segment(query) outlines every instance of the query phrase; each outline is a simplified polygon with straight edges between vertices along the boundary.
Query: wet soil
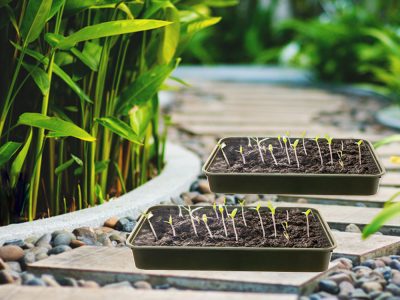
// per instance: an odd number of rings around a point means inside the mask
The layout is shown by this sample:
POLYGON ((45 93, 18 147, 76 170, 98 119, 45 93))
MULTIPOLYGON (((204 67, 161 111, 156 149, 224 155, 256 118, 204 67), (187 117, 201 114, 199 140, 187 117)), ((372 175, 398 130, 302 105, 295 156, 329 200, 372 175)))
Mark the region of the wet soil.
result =
MULTIPOLYGON (((277 235, 275 238, 272 216, 268 208, 264 207, 260 208, 260 212, 267 238, 263 238, 263 234, 259 217, 256 211, 252 210, 248 207, 244 207, 244 214, 247 226, 244 223, 241 209, 239 206, 235 219, 235 226, 237 230, 238 238, 238 242, 236 240, 233 228, 232 219, 228 219, 224 210, 224 218, 229 236, 225 236, 225 233, 220 212, 218 220, 215 212, 211 206, 204 207, 194 212, 193 216, 199 218, 199 221, 194 221, 198 235, 196 236, 187 210, 181 209, 183 216, 179 216, 179 208, 174 206, 172 207, 158 208, 152 210, 153 216, 150 221, 154 228, 158 239, 156 240, 147 221, 145 221, 139 233, 133 242, 134 245, 143 246, 187 246, 210 247, 275 247, 298 248, 323 248, 332 246, 320 222, 317 214, 309 214, 308 219, 309 219, 310 237, 307 236, 307 229, 306 216, 302 213, 306 209, 292 208, 287 208, 289 216, 289 220, 287 220, 287 215, 286 208, 277 208, 275 214, 277 235), (211 237, 202 219, 202 214, 206 214, 208 218, 207 222, 213 236, 211 237), (171 226, 163 221, 167 221, 171 214, 176 234, 174 238, 171 226), (287 232, 289 235, 289 240, 283 235, 284 230, 282 224, 287 221, 288 225, 287 232)), ((235 208, 231 206, 226 206, 229 213, 235 208)), ((191 207, 195 209, 196 205, 191 207)))
MULTIPOLYGON (((380 171, 372 154, 368 144, 364 142, 361 145, 361 165, 359 161, 360 156, 357 141, 352 139, 334 139, 332 142, 332 151, 333 165, 331 162, 330 150, 327 142, 324 138, 319 139, 318 143, 320 147, 322 156, 322 165, 317 144, 313 139, 304 139, 306 155, 301 138, 296 149, 299 162, 299 168, 298 166, 293 148, 287 142, 290 165, 287 155, 286 149, 282 141, 282 148, 277 138, 270 138, 260 143, 261 147, 266 149, 261 150, 264 162, 262 161, 258 147, 255 141, 251 139, 251 147, 247 138, 228 138, 224 139, 226 146, 223 150, 226 155, 229 162, 229 167, 220 149, 219 149, 214 159, 208 167, 208 171, 218 173, 303 173, 326 174, 379 174, 380 171), (273 147, 273 153, 277 162, 275 163, 271 154, 268 148, 271 143, 273 147), (243 163, 243 158, 239 152, 240 146, 242 146, 246 164, 243 163), (338 158, 341 153, 341 159, 338 158)), ((295 138, 290 138, 291 143, 295 142, 295 138)))

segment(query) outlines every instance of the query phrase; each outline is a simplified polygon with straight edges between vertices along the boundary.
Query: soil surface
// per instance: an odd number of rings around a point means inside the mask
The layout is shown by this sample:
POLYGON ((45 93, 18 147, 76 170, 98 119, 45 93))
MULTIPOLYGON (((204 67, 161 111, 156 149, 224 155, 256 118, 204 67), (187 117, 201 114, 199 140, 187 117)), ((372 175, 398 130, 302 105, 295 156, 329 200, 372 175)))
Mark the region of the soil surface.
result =
MULTIPOLYGON (((332 150, 333 164, 331 164, 331 159, 328 144, 326 139, 320 138, 318 142, 320 147, 323 161, 322 166, 317 143, 312 139, 305 139, 306 156, 303 146, 303 142, 301 138, 296 149, 299 162, 299 168, 297 164, 294 151, 287 142, 289 156, 291 163, 289 164, 285 147, 283 141, 281 147, 277 138, 270 138, 264 141, 260 144, 263 149, 264 144, 266 149, 261 151, 264 159, 263 164, 256 142, 251 139, 251 146, 248 145, 248 137, 244 138, 228 138, 224 139, 226 146, 223 150, 226 155, 230 165, 229 167, 220 149, 208 168, 208 171, 218 173, 305 173, 328 174, 379 174, 380 172, 369 147, 364 141, 361 145, 361 165, 359 162, 359 150, 355 140, 351 139, 334 139, 332 142, 332 150), (276 165, 268 148, 271 143, 273 147, 273 153, 276 159, 277 163, 276 165), (241 154, 238 151, 242 145, 246 163, 244 164, 241 154), (342 150, 342 157, 343 167, 340 163, 339 155, 342 150)), ((291 143, 295 142, 295 138, 290 138, 291 143)))
MULTIPOLYGON (((289 235, 289 240, 284 237, 282 223, 287 221, 287 216, 286 209, 277 208, 275 213, 276 223, 277 237, 274 236, 274 228, 270 211, 265 207, 261 207, 260 212, 266 234, 265 240, 263 237, 259 216, 255 210, 245 207, 244 211, 247 227, 244 224, 240 206, 235 218, 235 225, 238 235, 238 242, 236 240, 233 228, 232 219, 228 219, 224 210, 224 217, 227 228, 228 236, 225 236, 221 215, 218 211, 220 219, 216 219, 216 215, 211 205, 198 210, 193 213, 194 217, 199 217, 200 222, 194 221, 199 236, 195 235, 188 212, 182 208, 183 217, 179 217, 179 211, 178 207, 171 207, 159 208, 152 211, 154 216, 150 219, 159 240, 156 240, 146 220, 132 244, 139 246, 188 246, 211 247, 276 247, 299 248, 324 248, 332 245, 329 241, 317 215, 309 214, 310 233, 310 237, 307 237, 307 231, 306 216, 302 213, 305 209, 292 208, 288 208, 289 218, 287 231, 289 235), (202 219, 202 214, 206 214, 208 218, 208 225, 214 238, 211 238, 202 219), (176 235, 174 238, 170 225, 164 222, 168 220, 170 214, 172 216, 174 227, 176 231, 176 235)), ((226 206, 229 213, 235 208, 231 206, 226 206)), ((192 206, 193 210, 198 206, 192 206)))

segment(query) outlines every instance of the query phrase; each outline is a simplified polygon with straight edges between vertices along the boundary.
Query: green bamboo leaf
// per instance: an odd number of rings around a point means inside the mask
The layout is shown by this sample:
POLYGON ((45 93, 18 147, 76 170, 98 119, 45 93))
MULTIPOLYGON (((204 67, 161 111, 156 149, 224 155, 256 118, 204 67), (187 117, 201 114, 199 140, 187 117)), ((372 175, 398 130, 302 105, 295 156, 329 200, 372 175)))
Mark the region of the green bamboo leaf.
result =
POLYGON ((395 142, 400 142, 400 134, 398 134, 390 136, 378 141, 373 144, 374 148, 378 148, 387 144, 389 144, 395 142))
POLYGON ((235 6, 239 4, 239 0, 207 0, 203 3, 206 5, 212 7, 224 7, 235 6))
POLYGON ((56 167, 55 171, 55 175, 58 175, 69 168, 69 167, 73 165, 75 161, 74 160, 73 158, 72 158, 67 161, 56 167))
POLYGON ((79 42, 91 40, 106 37, 137 32, 154 29, 166 26, 170 24, 170 22, 155 20, 120 20, 116 21, 111 21, 88 26, 83 28, 76 32, 61 40, 57 46, 58 48, 66 50, 71 48, 75 46, 79 42))
POLYGON ((83 10, 91 8, 96 8, 94 7, 101 6, 111 4, 117 4, 121 2, 121 0, 68 0, 66 3, 65 8, 65 12, 68 16, 69 15, 75 14, 83 10))
POLYGON ((30 129, 28 136, 23 147, 13 162, 11 168, 11 187, 15 187, 22 169, 24 163, 26 159, 30 146, 32 139, 32 129, 30 129))
POLYGON ((153 116, 153 109, 152 102, 150 101, 145 104, 140 106, 136 106, 135 109, 131 109, 129 112, 130 122, 130 124, 134 132, 142 139, 143 139, 147 129, 150 123, 153 116))
MULTIPOLYGON (((95 162, 95 173, 97 174, 102 172, 108 167, 109 161, 110 160, 105 160, 103 161, 99 161, 95 162)), ((74 170, 74 175, 77 176, 82 174, 83 170, 83 168, 81 167, 79 167, 74 170)))
POLYGON ((175 54, 176 50, 178 46, 180 34, 180 20, 179 11, 175 7, 175 6, 170 3, 164 9, 164 19, 173 23, 167 26, 162 29, 162 33, 160 39, 161 46, 159 47, 158 56, 158 60, 160 64, 169 64, 173 58, 175 54))
POLYGON ((121 184, 122 190, 122 191, 125 195, 126 191, 126 188, 125 183, 123 179, 122 173, 117 163, 115 162, 114 161, 114 166, 116 169, 119 180, 121 184))
POLYGON ((14 142, 10 141, 0 147, 0 168, 10 160, 14 154, 15 154, 22 144, 17 142, 14 142))
POLYGON ((78 157, 72 154, 71 155, 72 159, 80 166, 83 166, 83 161, 78 157))
POLYGON ((73 123, 65 121, 56 117, 51 117, 38 113, 25 113, 20 115, 18 121, 18 125, 25 125, 45 129, 56 133, 65 136, 69 136, 77 138, 86 141, 92 142, 96 140, 96 139, 84 130, 79 127, 73 123))
POLYGON ((399 215, 400 215, 400 203, 396 203, 386 207, 379 213, 374 218, 364 229, 362 234, 362 238, 364 239, 378 231, 383 225, 391 219, 399 215))
POLYGON ((82 52, 75 48, 71 48, 71 52, 83 63, 93 71, 98 71, 98 64, 96 61, 92 56, 88 55, 84 52, 82 52))
POLYGON ((23 67, 27 70, 40 90, 43 96, 49 93, 50 85, 50 84, 47 73, 40 67, 38 66, 34 66, 26 63, 22 63, 23 67))
POLYGON ((64 4, 66 0, 53 0, 52 3, 50 11, 46 21, 47 22, 57 13, 64 4))
POLYGON ((195 21, 187 25, 187 33, 189 34, 193 34, 203 29, 214 25, 218 23, 221 19, 221 17, 210 17, 212 18, 203 19, 199 21, 195 21))
MULTIPOLYGON (((55 63, 53 65, 53 72, 61 79, 82 99, 89 103, 93 104, 93 102, 90 98, 75 82, 64 70, 55 63)), ((47 66, 49 62, 48 58, 44 56, 40 53, 36 51, 27 48, 24 50, 26 54, 32 57, 45 66, 47 66)), ((11 43, 12 45, 19 50, 22 50, 22 47, 12 42, 11 43)))
POLYGON ((39 36, 43 29, 47 19, 49 15, 52 4, 52 0, 30 0, 26 8, 24 16, 22 21, 20 30, 21 36, 24 42, 24 46, 36 40, 39 36))
MULTIPOLYGON (((8 5, 6 5, 5 8, 5 10, 8 15, 10 21, 18 36, 20 36, 20 33, 17 21, 15 15, 15 14, 12 8, 8 5)), ((1 9, 1 5, 0 3, 0 7, 1 9)))
POLYGON ((137 144, 141 144, 141 142, 138 136, 132 129, 129 125, 119 119, 115 117, 102 117, 104 118, 99 118, 95 119, 95 121, 119 136, 132 142, 137 144))
POLYGON ((176 64, 159 65, 146 72, 141 75, 129 85, 127 87, 122 93, 118 99, 117 110, 118 114, 127 115, 132 108, 136 105, 141 105, 145 103, 151 99, 157 92, 165 81, 175 68, 179 62, 178 59, 176 64))

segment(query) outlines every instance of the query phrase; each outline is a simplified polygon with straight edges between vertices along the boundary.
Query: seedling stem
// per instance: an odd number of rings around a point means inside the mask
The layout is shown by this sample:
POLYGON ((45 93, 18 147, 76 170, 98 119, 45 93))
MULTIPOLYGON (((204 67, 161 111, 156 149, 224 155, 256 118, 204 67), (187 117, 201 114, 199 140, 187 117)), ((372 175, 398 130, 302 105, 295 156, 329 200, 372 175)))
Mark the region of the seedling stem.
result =
POLYGON ((330 137, 327 135, 325 135, 325 138, 327 141, 330 153, 330 162, 333 166, 333 161, 332 146, 332 137, 330 137))
POLYGON ((176 236, 176 232, 173 224, 172 217, 170 214, 169 219, 168 221, 163 221, 166 223, 170 225, 172 230, 173 235, 174 237, 176 236))
POLYGON ((276 209, 275 208, 269 200, 267 207, 268 205, 268 207, 271 212, 272 219, 274 228, 274 235, 276 239, 277 236, 276 226, 275 219, 275 213, 276 209))
POLYGON ((294 143, 291 145, 294 151, 297 164, 298 170, 300 167, 297 153, 297 146, 299 142, 299 139, 296 139, 294 143))
POLYGON ((359 162, 360 166, 362 164, 361 151, 361 146, 363 142, 363 140, 360 140, 357 142, 356 143, 358 147, 359 155, 359 162))
POLYGON ((319 136, 317 135, 314 140, 316 141, 314 142, 316 142, 319 153, 321 163, 321 167, 323 164, 323 160, 321 150, 318 142, 319 138, 319 136))
POLYGON ((225 233, 226 238, 228 235, 226 226, 224 218, 224 213, 223 215, 224 209, 222 205, 219 205, 219 210, 221 214, 221 218, 222 220, 225 233))
POLYGON ((247 225, 244 213, 245 200, 239 200, 239 203, 241 207, 242 216, 243 220, 245 226, 247 227, 247 225))
POLYGON ((239 149, 237 152, 239 152, 242 158, 243 164, 246 164, 245 156, 244 155, 243 148, 241 145, 239 149))
POLYGON ((226 147, 226 144, 224 143, 220 144, 218 144, 218 146, 220 149, 222 153, 226 163, 227 163, 228 167, 230 167, 230 164, 228 159, 223 149, 226 147))
POLYGON ((277 138, 281 148, 283 148, 283 146, 281 141, 281 137, 279 134, 277 138))
POLYGON ((273 147, 271 143, 268 148, 274 161, 275 165, 277 165, 278 164, 276 159, 273 153, 273 147))
POLYGON ((237 242, 238 240, 238 236, 237 231, 235 226, 235 222, 234 218, 235 218, 237 212, 237 208, 235 208, 228 216, 231 218, 233 227, 236 240, 237 242))
POLYGON ((307 154, 307 149, 306 151, 305 141, 306 131, 303 131, 301 135, 303 145, 303 149, 306 156, 307 154))
POLYGON ((216 215, 216 218, 219 219, 219 215, 218 215, 216 202, 214 202, 213 205, 213 209, 216 215))
POLYGON ((285 147, 286 152, 289 165, 291 164, 291 162, 288 150, 287 143, 288 141, 286 137, 283 137, 283 140, 285 147))
POLYGON ((149 226, 156 240, 158 240, 158 238, 155 231, 153 226, 151 222, 150 223, 150 219, 154 216, 152 213, 153 212, 150 212, 146 214, 144 213, 142 214, 144 218, 148 221, 149 226))
POLYGON ((260 203, 254 208, 252 208, 252 209, 257 211, 259 218, 263 234, 263 235, 264 240, 266 236, 263 224, 262 218, 260 212, 261 205, 260 203))
POLYGON ((188 211, 189 215, 195 235, 198 236, 197 230, 195 225, 194 220, 195 219, 193 215, 194 212, 202 208, 203 207, 198 207, 192 210, 190 205, 189 207, 188 205, 188 208, 184 207, 183 208, 188 211))
POLYGON ((210 236, 212 239, 213 237, 212 233, 208 225, 208 219, 205 213, 204 215, 203 213, 202 218, 202 219, 210 236))
POLYGON ((252 139, 256 142, 258 149, 260 157, 263 163, 265 163, 264 158, 262 153, 262 149, 261 144, 262 142, 268 139, 268 138, 261 139, 261 140, 257 137, 258 138, 254 138, 252 139))
POLYGON ((306 210, 308 211, 302 212, 304 213, 306 217, 307 227, 307 234, 308 238, 310 237, 309 230, 309 222, 308 215, 312 212, 311 209, 306 210))

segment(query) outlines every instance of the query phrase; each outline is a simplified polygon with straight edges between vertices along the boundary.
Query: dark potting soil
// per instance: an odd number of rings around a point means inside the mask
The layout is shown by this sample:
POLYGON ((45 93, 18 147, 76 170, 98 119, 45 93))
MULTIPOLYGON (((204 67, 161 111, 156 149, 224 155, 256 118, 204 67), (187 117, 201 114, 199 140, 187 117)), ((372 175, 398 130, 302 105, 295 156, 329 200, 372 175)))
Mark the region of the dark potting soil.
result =
MULTIPOLYGON (((158 208, 152 211, 154 216, 150 219, 159 240, 156 240, 146 219, 139 233, 134 240, 133 244, 139 246, 187 246, 210 247, 276 247, 299 248, 324 248, 332 246, 317 216, 309 213, 310 237, 307 236, 307 231, 306 216, 301 212, 305 209, 291 208, 288 209, 289 215, 288 227, 289 241, 283 234, 283 228, 282 223, 287 221, 287 216, 286 209, 277 208, 275 215, 276 221, 277 237, 274 236, 274 229, 271 214, 268 208, 262 207, 260 210, 266 235, 264 240, 259 217, 256 211, 245 207, 244 212, 247 226, 244 225, 241 209, 239 207, 235 219, 235 226, 237 230, 238 238, 238 242, 236 240, 231 219, 227 219, 225 211, 224 214, 225 221, 227 228, 228 235, 226 238, 221 216, 219 212, 219 219, 216 218, 215 212, 211 206, 208 206, 196 211, 192 214, 200 220, 194 222, 199 236, 195 235, 188 212, 182 208, 183 217, 179 217, 179 211, 178 207, 170 207, 158 208), (214 237, 211 238, 202 219, 202 214, 206 214, 208 218, 208 225, 214 237), (172 230, 169 224, 165 223, 171 214, 173 221, 177 236, 173 237, 172 230)), ((235 208, 231 206, 226 206, 229 213, 235 208)), ((193 210, 197 206, 192 206, 193 210)))
MULTIPOLYGON (((332 142, 332 148, 333 164, 331 164, 330 151, 326 139, 320 138, 318 142, 321 150, 323 161, 322 166, 317 145, 313 139, 305 139, 305 143, 307 154, 304 152, 302 139, 300 139, 297 148, 297 152, 299 163, 299 168, 298 168, 293 148, 288 143, 288 150, 291 163, 289 164, 285 148, 283 141, 281 147, 277 138, 270 138, 261 143, 261 147, 265 145, 265 151, 261 150, 265 163, 262 162, 258 148, 255 141, 251 140, 251 146, 248 146, 248 138, 226 138, 224 141, 226 145, 224 151, 231 166, 228 166, 220 149, 208 168, 208 171, 218 173, 304 173, 327 174, 379 174, 380 172, 369 147, 364 141, 361 145, 361 165, 359 162, 359 153, 357 141, 352 139, 334 139, 332 142), (277 161, 277 166, 275 163, 268 148, 271 143, 273 146, 273 153, 277 161), (243 164, 243 160, 239 151, 241 145, 245 156, 246 164, 243 164), (341 150, 343 166, 341 166, 339 156, 341 150), (342 140, 343 142, 343 151, 342 148, 342 140)), ((290 138, 291 143, 295 142, 295 138, 290 138)))

